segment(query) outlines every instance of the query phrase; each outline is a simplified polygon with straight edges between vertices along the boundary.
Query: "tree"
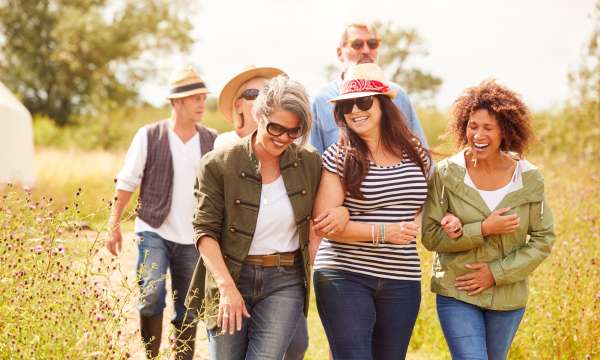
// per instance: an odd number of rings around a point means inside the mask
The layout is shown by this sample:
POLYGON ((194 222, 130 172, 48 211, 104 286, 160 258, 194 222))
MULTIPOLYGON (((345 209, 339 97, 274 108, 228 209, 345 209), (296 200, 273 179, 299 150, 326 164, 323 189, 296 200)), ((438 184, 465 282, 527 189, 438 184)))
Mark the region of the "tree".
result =
POLYGON ((134 103, 137 99, 136 87, 153 69, 151 59, 173 51, 185 51, 193 43, 189 34, 192 26, 186 15, 190 10, 182 8, 183 2, 162 0, 124 0, 117 2, 106 0, 0 0, 0 79, 19 96, 27 108, 34 114, 44 114, 62 125, 73 122, 76 115, 97 113, 108 107, 112 108, 134 103))
POLYGON ((390 21, 384 23, 376 22, 375 26, 378 30, 382 41, 379 53, 379 63, 389 75, 391 80, 403 86, 414 100, 421 103, 431 101, 437 94, 442 83, 442 79, 413 65, 411 67, 411 61, 415 58, 427 56, 429 54, 423 39, 419 34, 416 29, 406 29, 396 26, 390 21))
MULTIPOLYGON (((379 22, 375 22, 374 25, 378 30, 381 41, 378 62, 380 66, 384 69, 390 80, 399 84, 410 94, 412 100, 418 103, 424 104, 432 101, 437 94, 442 83, 442 79, 415 66, 410 65, 415 58, 428 56, 428 52, 425 46, 424 41, 415 29, 405 29, 395 26, 391 21, 386 23, 379 22)), ((337 65, 329 64, 323 68, 323 72, 328 79, 334 78, 339 71, 337 65)))

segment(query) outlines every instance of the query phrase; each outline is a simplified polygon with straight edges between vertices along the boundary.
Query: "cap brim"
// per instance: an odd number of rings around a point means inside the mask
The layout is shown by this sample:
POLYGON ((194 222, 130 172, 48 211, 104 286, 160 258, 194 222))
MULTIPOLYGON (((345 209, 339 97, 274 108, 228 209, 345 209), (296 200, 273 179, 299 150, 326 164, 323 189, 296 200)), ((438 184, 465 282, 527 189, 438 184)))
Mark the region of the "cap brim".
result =
POLYGON ((384 93, 378 92, 356 92, 344 94, 338 96, 328 100, 331 103, 335 103, 336 101, 354 98, 370 96, 375 95, 385 95, 391 98, 392 99, 394 99, 396 95, 395 91, 389 91, 384 93))
POLYGON ((235 101, 234 97, 240 87, 246 82, 251 79, 260 77, 270 79, 281 74, 286 74, 281 70, 274 67, 259 67, 246 70, 233 77, 223 88, 219 96, 218 105, 220 111, 228 122, 232 122, 232 114, 231 114, 233 102, 235 101))
POLYGON ((191 90, 185 92, 170 94, 167 98, 168 100, 172 99, 181 98, 198 94, 208 94, 211 92, 206 88, 201 88, 197 89, 191 90))

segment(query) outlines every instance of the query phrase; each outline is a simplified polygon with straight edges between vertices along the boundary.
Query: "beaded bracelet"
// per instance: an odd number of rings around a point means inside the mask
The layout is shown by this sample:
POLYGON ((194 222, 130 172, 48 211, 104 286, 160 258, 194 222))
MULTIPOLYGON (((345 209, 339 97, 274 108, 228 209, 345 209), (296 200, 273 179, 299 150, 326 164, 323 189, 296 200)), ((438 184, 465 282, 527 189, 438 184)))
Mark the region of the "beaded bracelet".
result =
POLYGON ((373 223, 371 226, 371 240, 373 244, 374 246, 375 244, 375 226, 373 223))
POLYGON ((378 241, 382 244, 385 244, 385 224, 383 223, 381 223, 379 224, 380 228, 380 241, 378 241))

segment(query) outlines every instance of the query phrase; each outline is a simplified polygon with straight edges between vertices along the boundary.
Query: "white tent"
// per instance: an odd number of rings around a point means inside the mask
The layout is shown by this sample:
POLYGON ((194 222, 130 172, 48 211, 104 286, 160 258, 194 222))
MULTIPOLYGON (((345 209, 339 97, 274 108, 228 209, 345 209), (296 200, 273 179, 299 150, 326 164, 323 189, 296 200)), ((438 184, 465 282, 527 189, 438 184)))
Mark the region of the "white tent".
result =
POLYGON ((29 188, 33 187, 35 179, 32 119, 29 112, 11 92, 11 91, 0 82, 0 188, 3 184, 10 183, 19 184, 25 188, 29 188))

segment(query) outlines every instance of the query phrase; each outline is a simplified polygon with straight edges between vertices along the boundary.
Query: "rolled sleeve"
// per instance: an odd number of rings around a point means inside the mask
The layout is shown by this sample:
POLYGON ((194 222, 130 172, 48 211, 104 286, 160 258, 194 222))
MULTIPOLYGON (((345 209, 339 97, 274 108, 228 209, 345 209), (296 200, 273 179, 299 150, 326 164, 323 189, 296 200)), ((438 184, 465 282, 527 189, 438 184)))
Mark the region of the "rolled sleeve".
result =
POLYGON ((125 191, 134 192, 141 183, 145 166, 147 155, 147 135, 145 127, 138 130, 138 131, 134 137, 125 157, 124 164, 116 178, 116 189, 125 191))
POLYGON ((206 156, 202 160, 198 174, 195 194, 198 200, 198 204, 192 221, 194 232, 193 239, 196 246, 202 237, 208 236, 220 242, 223 225, 224 213, 224 186, 223 175, 217 162, 210 156, 206 156))

